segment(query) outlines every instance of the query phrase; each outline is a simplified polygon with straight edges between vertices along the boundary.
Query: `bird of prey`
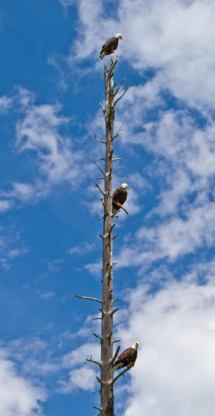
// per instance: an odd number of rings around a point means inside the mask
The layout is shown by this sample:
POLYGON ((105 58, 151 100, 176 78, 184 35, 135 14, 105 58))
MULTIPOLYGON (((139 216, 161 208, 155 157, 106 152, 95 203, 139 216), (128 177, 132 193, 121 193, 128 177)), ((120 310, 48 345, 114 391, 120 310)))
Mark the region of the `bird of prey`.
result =
POLYGON ((140 343, 136 342, 132 345, 132 347, 125 349, 118 357, 113 366, 113 371, 120 369, 127 366, 127 368, 129 368, 133 367, 137 358, 137 349, 140 343))
POLYGON ((117 188, 116 189, 113 193, 112 198, 113 203, 112 204, 112 209, 113 213, 115 212, 122 207, 125 202, 127 198, 127 191, 129 188, 128 184, 124 183, 119 187, 117 188), (115 201, 118 205, 114 204, 115 201))
POLYGON ((106 41, 106 42, 102 47, 102 49, 100 55, 100 59, 103 59, 106 55, 110 55, 111 54, 117 49, 118 45, 118 42, 120 38, 122 41, 122 36, 121 34, 117 34, 113 37, 112 37, 106 41))

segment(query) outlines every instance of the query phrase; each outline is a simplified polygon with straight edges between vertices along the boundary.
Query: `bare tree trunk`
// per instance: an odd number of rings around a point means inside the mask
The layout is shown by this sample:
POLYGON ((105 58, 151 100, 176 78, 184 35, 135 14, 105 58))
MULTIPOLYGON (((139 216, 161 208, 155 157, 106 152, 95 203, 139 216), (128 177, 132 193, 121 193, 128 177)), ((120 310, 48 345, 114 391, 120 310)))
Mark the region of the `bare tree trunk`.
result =
MULTIPOLYGON (((114 383, 130 369, 126 369, 113 379, 113 371, 112 373, 113 362, 116 358, 119 352, 120 347, 118 347, 113 358, 113 343, 121 340, 113 340, 113 315, 119 308, 113 309, 113 304, 117 299, 113 302, 113 271, 112 244, 113 240, 116 236, 112 236, 113 225, 112 202, 112 184, 113 162, 121 159, 113 157, 113 140, 119 136, 119 133, 122 129, 122 125, 113 137, 114 125, 114 108, 119 101, 123 97, 127 90, 125 90, 121 96, 114 101, 114 99, 118 93, 124 81, 124 78, 114 92, 114 69, 118 61, 118 55, 114 63, 114 56, 112 53, 111 58, 110 69, 108 70, 106 66, 104 67, 105 89, 105 93, 106 101, 105 108, 100 104, 105 118, 106 130, 106 141, 99 140, 94 132, 94 139, 100 143, 105 144, 106 148, 105 158, 95 160, 105 160, 105 172, 93 159, 93 162, 102 174, 102 178, 96 179, 104 179, 104 192, 96 182, 95 186, 99 189, 104 198, 103 204, 104 208, 104 212, 103 235, 101 235, 103 242, 103 281, 102 300, 93 297, 76 295, 76 297, 89 300, 100 303, 103 307, 100 310, 102 313, 101 317, 93 318, 102 320, 101 336, 93 332, 96 338, 100 339, 101 345, 101 363, 90 358, 86 360, 100 367, 101 372, 101 378, 96 377, 101 386, 101 407, 93 406, 96 409, 100 411, 100 416, 114 416, 114 383)), ((127 215, 129 214, 124 207, 120 207, 127 215)))
POLYGON ((108 72, 106 65, 104 69, 106 101, 105 115, 106 133, 106 145, 105 168, 105 178, 104 213, 103 240, 103 284, 102 307, 102 333, 101 356, 101 416, 114 416, 114 398, 112 381, 113 379, 112 369, 113 347, 113 297, 113 271, 112 248, 112 225, 113 221, 112 212, 112 191, 113 151, 113 139, 114 117, 113 94, 114 81, 113 79, 114 75, 112 69, 114 62, 112 55, 110 69, 108 72))

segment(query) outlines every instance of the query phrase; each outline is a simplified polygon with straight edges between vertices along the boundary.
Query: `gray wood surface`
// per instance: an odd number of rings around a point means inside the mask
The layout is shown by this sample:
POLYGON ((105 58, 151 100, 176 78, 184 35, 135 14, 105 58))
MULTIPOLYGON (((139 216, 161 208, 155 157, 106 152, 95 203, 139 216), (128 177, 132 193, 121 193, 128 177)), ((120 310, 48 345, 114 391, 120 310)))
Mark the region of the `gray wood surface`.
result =
POLYGON ((111 67, 108 72, 106 65, 104 69, 106 103, 105 107, 106 141, 105 170, 104 199, 103 249, 103 282, 102 305, 102 332, 101 355, 101 416, 114 416, 114 404, 112 363, 113 353, 113 316, 112 312, 113 308, 113 278, 112 241, 112 226, 113 222, 112 213, 112 192, 113 154, 113 139, 114 117, 114 105, 113 101, 114 91, 114 71, 111 69, 114 64, 114 57, 111 55, 111 67))

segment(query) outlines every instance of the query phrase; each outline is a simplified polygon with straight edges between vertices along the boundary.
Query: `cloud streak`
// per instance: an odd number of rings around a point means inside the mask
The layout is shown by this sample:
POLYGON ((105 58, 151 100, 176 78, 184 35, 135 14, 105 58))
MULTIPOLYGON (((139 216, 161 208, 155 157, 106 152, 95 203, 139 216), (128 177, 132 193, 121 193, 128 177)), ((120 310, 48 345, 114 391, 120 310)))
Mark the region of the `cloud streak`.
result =
POLYGON ((1 395, 0 410, 1 414, 7 416, 14 416, 15 413, 20 414, 24 416, 32 416, 39 413, 41 414, 41 408, 38 401, 45 401, 45 394, 43 390, 37 387, 34 387, 30 380, 27 379, 18 375, 13 362, 6 358, 5 352, 1 348, 0 355, 0 391, 1 395))
POLYGON ((215 37, 214 24, 215 8, 212 0, 198 1, 175 1, 166 0, 161 4, 154 0, 149 3, 136 0, 131 3, 126 0, 121 0, 112 18, 105 15, 105 7, 100 0, 97 4, 97 8, 93 8, 91 2, 83 0, 78 5, 80 22, 78 27, 82 37, 77 40, 75 46, 76 58, 80 60, 99 53, 99 48, 107 38, 114 35, 117 31, 123 34, 123 41, 120 45, 119 52, 123 59, 127 59, 132 66, 138 70, 153 68, 157 73, 155 78, 159 89, 169 89, 174 96, 183 100, 191 106, 202 108, 206 105, 214 109, 213 90, 213 85, 215 61, 213 47, 215 37), (101 38, 101 33, 105 34, 100 46, 97 40, 101 38))
MULTIPOLYGON (((167 279, 161 290, 153 294, 149 292, 150 286, 142 282, 128 294, 128 308, 125 312, 125 326, 119 326, 120 337, 123 341, 123 346, 131 345, 136 338, 140 343, 140 349, 136 365, 130 374, 129 389, 131 396, 127 401, 123 415, 128 416, 142 412, 147 416, 153 414, 171 416, 173 411, 176 416, 183 414, 187 416, 194 413, 200 416, 207 414, 212 416, 214 407, 213 380, 215 362, 214 347, 214 325, 215 315, 214 300, 215 296, 214 262, 203 265, 199 264, 179 282, 175 281, 172 277, 167 279), (198 279, 203 272, 208 285, 198 285, 198 279)), ((166 276, 160 269, 160 279, 166 276)))

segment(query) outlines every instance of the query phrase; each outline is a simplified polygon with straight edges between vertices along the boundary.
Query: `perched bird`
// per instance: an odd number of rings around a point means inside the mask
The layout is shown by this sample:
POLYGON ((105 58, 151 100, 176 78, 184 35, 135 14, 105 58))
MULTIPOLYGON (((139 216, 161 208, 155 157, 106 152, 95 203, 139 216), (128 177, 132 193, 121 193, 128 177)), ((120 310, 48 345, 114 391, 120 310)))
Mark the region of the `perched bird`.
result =
POLYGON ((100 55, 100 59, 102 59, 107 55, 109 55, 115 51, 113 50, 116 50, 118 46, 118 42, 120 38, 122 41, 122 36, 121 34, 117 34, 113 37, 112 37, 106 41, 106 42, 102 47, 102 49, 100 55))
POLYGON ((112 209, 113 213, 115 212, 122 207, 125 202, 127 198, 127 191, 129 188, 128 184, 124 183, 119 187, 117 188, 116 189, 113 193, 112 198, 113 203, 112 205, 112 209), (117 204, 118 203, 119 206, 118 207, 115 203, 114 205, 114 200, 117 204))
POLYGON ((129 348, 124 350, 118 357, 113 366, 113 371, 120 369, 127 366, 127 368, 129 368, 133 367, 137 358, 137 349, 140 343, 136 342, 129 348))

